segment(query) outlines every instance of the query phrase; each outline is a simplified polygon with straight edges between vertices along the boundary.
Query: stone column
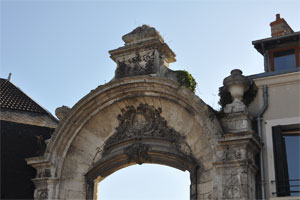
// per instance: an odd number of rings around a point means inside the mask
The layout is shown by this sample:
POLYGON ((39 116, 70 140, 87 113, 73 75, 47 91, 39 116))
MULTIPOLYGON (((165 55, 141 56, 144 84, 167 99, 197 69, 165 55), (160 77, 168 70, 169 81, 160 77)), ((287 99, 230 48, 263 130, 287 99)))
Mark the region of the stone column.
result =
POLYGON ((54 168, 50 163, 46 161, 41 157, 32 157, 34 158, 30 158, 26 159, 27 163, 27 164, 32 166, 37 170, 37 174, 35 178, 33 179, 32 180, 35 186, 34 197, 34 199, 39 199, 37 200, 44 199, 56 199, 56 189, 58 181, 58 180, 59 179, 54 177, 54 173, 55 169, 54 168))
POLYGON ((233 99, 232 104, 227 104, 224 110, 225 115, 221 120, 221 122, 224 133, 223 137, 219 139, 217 149, 217 157, 216 162, 213 163, 215 176, 214 177, 214 199, 256 199, 255 184, 255 176, 258 169, 255 163, 255 155, 259 152, 260 144, 256 133, 252 129, 251 124, 251 120, 248 113, 248 109, 242 101, 243 93, 248 90, 250 84, 248 79, 242 75, 242 71, 238 70, 232 70, 231 75, 224 79, 224 86, 231 95, 233 99))

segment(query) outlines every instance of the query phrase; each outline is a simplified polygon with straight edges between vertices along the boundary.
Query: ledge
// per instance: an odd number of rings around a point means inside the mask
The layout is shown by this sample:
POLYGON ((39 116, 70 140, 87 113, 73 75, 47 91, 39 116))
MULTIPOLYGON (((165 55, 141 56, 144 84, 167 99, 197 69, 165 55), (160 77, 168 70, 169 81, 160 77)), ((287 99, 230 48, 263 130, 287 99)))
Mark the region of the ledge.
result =
POLYGON ((299 200, 300 198, 300 196, 291 196, 287 197, 270 197, 270 200, 299 200))
POLYGON ((249 78, 254 79, 267 77, 272 76, 283 75, 288 73, 299 72, 300 70, 299 66, 298 68, 297 66, 296 68, 284 70, 282 70, 271 72, 265 72, 258 74, 256 74, 248 76, 249 78))

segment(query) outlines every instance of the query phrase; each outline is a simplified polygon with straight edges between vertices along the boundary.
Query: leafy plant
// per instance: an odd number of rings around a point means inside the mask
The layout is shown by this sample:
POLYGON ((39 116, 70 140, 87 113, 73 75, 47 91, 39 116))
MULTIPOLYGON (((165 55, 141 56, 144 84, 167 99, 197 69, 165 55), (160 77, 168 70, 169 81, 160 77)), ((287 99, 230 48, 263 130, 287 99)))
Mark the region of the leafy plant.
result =
POLYGON ((192 75, 188 72, 184 70, 179 70, 175 72, 177 73, 176 74, 177 80, 179 84, 184 86, 191 90, 191 91, 195 93, 196 86, 197 84, 195 80, 192 75))
POLYGON ((228 104, 232 103, 232 101, 233 101, 230 93, 226 90, 225 86, 221 86, 223 87, 219 87, 219 94, 218 92, 219 98, 220 96, 219 102, 218 102, 221 107, 221 109, 222 111, 224 107, 228 104))

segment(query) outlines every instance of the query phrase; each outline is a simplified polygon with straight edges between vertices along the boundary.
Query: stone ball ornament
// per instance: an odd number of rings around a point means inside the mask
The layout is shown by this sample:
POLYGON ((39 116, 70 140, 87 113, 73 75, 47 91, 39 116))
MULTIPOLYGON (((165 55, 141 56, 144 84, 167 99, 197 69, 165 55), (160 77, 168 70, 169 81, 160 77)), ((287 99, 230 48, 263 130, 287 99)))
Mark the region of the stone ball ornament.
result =
POLYGON ((226 89, 231 95, 233 98, 233 102, 242 102, 242 100, 244 93, 248 90, 250 86, 250 82, 248 78, 242 75, 242 71, 239 69, 235 69, 231 71, 231 75, 229 76, 224 79, 223 83, 226 89))

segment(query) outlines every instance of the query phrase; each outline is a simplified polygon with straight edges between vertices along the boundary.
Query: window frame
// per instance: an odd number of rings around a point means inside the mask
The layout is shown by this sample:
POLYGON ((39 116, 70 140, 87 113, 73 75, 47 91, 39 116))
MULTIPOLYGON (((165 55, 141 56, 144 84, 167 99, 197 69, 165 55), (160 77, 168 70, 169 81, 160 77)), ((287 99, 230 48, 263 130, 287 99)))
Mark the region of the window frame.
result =
POLYGON ((299 125, 296 125, 298 128, 288 128, 291 126, 284 126, 279 125, 275 126, 272 126, 273 149, 274 160, 275 176, 275 181, 270 181, 272 182, 276 182, 276 193, 277 197, 291 196, 292 191, 291 190, 291 186, 293 186, 290 182, 289 175, 288 164, 285 140, 284 136, 286 136, 286 134, 284 134, 290 130, 296 130, 298 133, 299 131, 299 125))
POLYGON ((296 68, 299 67, 300 67, 299 50, 300 46, 296 45, 298 46, 286 47, 270 50, 270 55, 271 67, 271 71, 275 71, 274 54, 282 51, 290 50, 294 50, 294 53, 296 61, 296 68))

